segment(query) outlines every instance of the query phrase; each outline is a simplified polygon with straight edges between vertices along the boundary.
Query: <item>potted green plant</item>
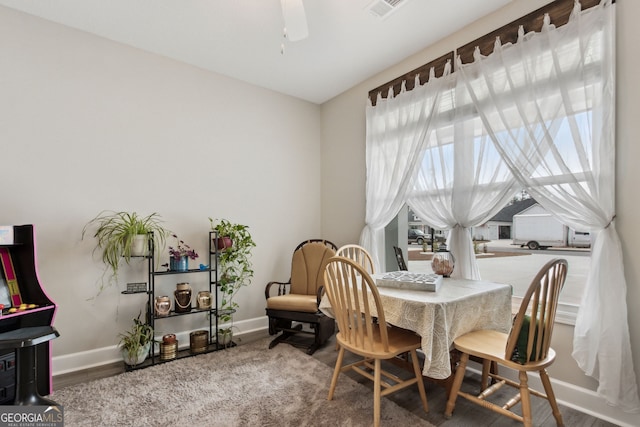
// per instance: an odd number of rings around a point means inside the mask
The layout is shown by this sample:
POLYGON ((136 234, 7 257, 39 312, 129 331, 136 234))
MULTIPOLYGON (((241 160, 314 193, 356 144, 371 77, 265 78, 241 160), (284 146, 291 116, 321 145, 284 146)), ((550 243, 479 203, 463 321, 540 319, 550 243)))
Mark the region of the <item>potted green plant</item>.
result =
POLYGON ((210 217, 211 229, 217 233, 218 238, 228 238, 231 242, 231 246, 219 251, 218 267, 220 271, 219 282, 219 288, 221 295, 219 318, 225 325, 217 331, 219 344, 230 345, 233 333, 233 314, 239 307, 234 298, 241 288, 250 284, 254 274, 251 260, 252 250, 256 245, 246 225, 233 223, 224 219, 214 220, 210 217))
POLYGON ((153 334, 153 330, 150 325, 140 320, 141 313, 139 313, 138 317, 133 319, 133 324, 130 330, 124 333, 119 334, 120 338, 119 346, 121 350, 124 361, 127 365, 133 366, 143 363, 149 353, 150 347, 154 341, 153 334))
POLYGON ((135 212, 113 211, 103 211, 85 225, 82 232, 83 239, 88 230, 95 226, 96 230, 93 236, 98 240, 94 251, 101 250, 102 260, 105 265, 105 272, 111 270, 111 279, 115 278, 122 261, 129 263, 132 256, 143 255, 147 254, 149 245, 147 239, 150 237, 154 239, 154 247, 160 250, 164 248, 168 231, 162 226, 159 214, 155 213, 145 216, 141 216, 135 212), (138 252, 134 247, 134 241, 139 243, 142 239, 142 252, 138 252))
POLYGON ((173 237, 177 243, 173 246, 169 246, 169 253, 170 261, 167 265, 170 271, 188 271, 189 266, 188 261, 189 259, 194 260, 199 257, 198 253, 188 245, 175 234, 170 235, 173 237))

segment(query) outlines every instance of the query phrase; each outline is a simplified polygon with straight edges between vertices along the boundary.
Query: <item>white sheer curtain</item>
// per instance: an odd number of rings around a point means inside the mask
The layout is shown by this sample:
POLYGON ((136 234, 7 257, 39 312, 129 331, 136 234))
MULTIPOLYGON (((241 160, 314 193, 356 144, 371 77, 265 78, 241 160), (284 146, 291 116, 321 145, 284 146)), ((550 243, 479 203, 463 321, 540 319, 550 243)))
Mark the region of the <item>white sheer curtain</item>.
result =
MULTIPOLYGON (((378 249, 383 239, 384 228, 398 213, 404 204, 411 179, 420 165, 420 154, 424 149, 431 126, 432 114, 441 92, 439 79, 435 79, 432 69, 428 85, 420 86, 417 77, 415 89, 407 92, 403 89, 395 99, 391 89, 387 99, 378 98, 375 107, 369 105, 366 111, 366 166, 366 225, 361 234, 360 243, 369 250, 374 261, 376 271, 380 271, 380 256, 378 249)), ((451 68, 449 63, 446 72, 451 68)))
POLYGON ((405 200, 424 219, 434 227, 452 229, 448 242, 458 259, 457 273, 463 277, 477 277, 468 228, 484 221, 502 206, 511 193, 514 179, 548 210, 574 229, 592 232, 596 237, 592 250, 592 265, 575 325, 573 356, 584 371, 599 381, 598 393, 610 404, 632 412, 640 411, 640 403, 631 353, 627 315, 626 290, 620 242, 615 227, 615 150, 614 127, 615 76, 614 8, 608 0, 582 13, 577 2, 569 23, 556 29, 546 20, 542 33, 525 35, 521 32, 518 44, 501 46, 498 42, 493 54, 467 65, 459 65, 459 71, 416 88, 367 108, 367 177, 366 224, 360 242, 371 251, 379 268, 378 248, 383 229, 399 211, 405 200))
POLYGON ((470 97, 464 86, 459 83, 457 73, 442 78, 442 93, 434 110, 433 131, 429 133, 428 142, 422 155, 422 160, 407 197, 407 203, 419 217, 435 228, 451 230, 447 240, 450 252, 454 255, 456 262, 452 277, 472 279, 481 279, 476 260, 470 228, 483 224, 505 206, 515 191, 515 179, 500 157, 479 118, 474 112, 470 97))
POLYGON ((459 78, 465 81, 474 103, 501 156, 517 179, 538 202, 572 228, 592 232, 597 236, 592 251, 592 263, 575 327, 573 356, 584 371, 599 381, 598 393, 610 404, 628 411, 640 411, 640 404, 631 352, 627 315, 626 291, 621 248, 615 226, 615 145, 614 132, 615 82, 614 8, 608 0, 582 13, 577 2, 568 24, 556 29, 546 19, 541 33, 524 35, 521 30, 519 43, 502 46, 497 42, 493 54, 483 59, 477 54, 475 63, 458 67, 459 78))

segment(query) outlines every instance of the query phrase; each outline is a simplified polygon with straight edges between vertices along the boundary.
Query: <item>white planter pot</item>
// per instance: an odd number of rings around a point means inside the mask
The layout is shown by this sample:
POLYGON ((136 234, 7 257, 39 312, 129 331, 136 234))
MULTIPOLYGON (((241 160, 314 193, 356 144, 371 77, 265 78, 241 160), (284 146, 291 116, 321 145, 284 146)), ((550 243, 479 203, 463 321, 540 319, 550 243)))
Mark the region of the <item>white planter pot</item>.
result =
POLYGON ((132 239, 131 256, 147 256, 149 251, 148 244, 148 236, 143 234, 137 235, 132 239))
POLYGON ((151 343, 147 343, 146 345, 140 348, 137 353, 131 358, 128 351, 122 348, 122 354, 125 364, 131 366, 135 366, 141 364, 146 358, 149 352, 151 343))
POLYGON ((233 331, 229 331, 221 332, 219 331, 217 334, 217 341, 219 345, 228 346, 231 344, 233 337, 233 331))

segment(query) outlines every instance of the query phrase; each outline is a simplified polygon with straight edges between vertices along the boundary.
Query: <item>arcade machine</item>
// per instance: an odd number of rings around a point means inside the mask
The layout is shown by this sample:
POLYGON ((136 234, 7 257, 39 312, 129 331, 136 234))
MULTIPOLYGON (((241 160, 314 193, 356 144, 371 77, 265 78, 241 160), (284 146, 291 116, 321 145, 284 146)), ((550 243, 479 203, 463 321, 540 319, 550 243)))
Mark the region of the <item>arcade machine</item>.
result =
POLYGON ((18 226, 0 226, 0 306, 2 310, 0 317, 0 405, 55 405, 56 403, 43 397, 52 392, 50 340, 60 336, 52 325, 57 306, 47 295, 38 278, 36 256, 36 249, 33 225, 20 225, 18 226))

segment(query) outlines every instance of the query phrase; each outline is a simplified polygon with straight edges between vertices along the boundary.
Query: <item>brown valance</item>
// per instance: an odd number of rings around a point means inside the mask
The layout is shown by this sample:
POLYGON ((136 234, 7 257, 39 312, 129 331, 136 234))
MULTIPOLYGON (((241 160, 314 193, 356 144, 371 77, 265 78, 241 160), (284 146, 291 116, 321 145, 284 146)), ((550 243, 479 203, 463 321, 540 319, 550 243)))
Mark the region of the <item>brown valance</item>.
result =
POLYGON ((415 85, 415 80, 416 76, 419 76, 420 84, 424 84, 428 81, 431 68, 434 67, 435 77, 442 77, 447 62, 451 62, 453 67, 453 60, 454 56, 453 52, 448 52, 448 53, 401 76, 374 89, 369 92, 369 96, 374 106, 379 92, 383 98, 387 98, 389 89, 393 88, 394 95, 397 95, 401 89, 402 83, 406 81, 405 85, 407 90, 412 90, 415 85))
MULTIPOLYGON (((493 52, 495 41, 498 36, 502 43, 513 43, 517 41, 519 27, 523 26, 525 33, 532 31, 540 31, 545 14, 549 14, 552 23, 557 27, 561 26, 567 23, 576 0, 557 0, 524 16, 454 50, 461 58, 462 63, 472 63, 474 50, 478 46, 482 55, 486 56, 493 52)), ((369 92, 369 98, 374 106, 379 92, 383 98, 387 97, 390 87, 395 95, 399 93, 403 81, 406 81, 406 89, 411 90, 414 86, 415 76, 419 74, 421 85, 427 82, 431 67, 435 67, 435 77, 442 77, 444 66, 448 60, 453 61, 455 52, 451 51, 434 60, 374 89, 369 92)), ((602 0, 580 0, 582 10, 595 6, 602 0)))

